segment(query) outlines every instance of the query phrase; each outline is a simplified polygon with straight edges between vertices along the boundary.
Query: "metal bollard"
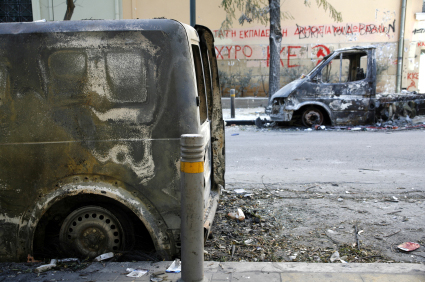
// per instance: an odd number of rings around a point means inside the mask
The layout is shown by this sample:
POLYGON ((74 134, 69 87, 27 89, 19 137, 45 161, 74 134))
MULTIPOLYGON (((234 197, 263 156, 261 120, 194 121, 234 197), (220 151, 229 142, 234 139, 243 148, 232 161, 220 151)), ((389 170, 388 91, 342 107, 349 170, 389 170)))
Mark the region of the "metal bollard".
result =
POLYGON ((204 209, 204 145, 203 136, 198 134, 185 134, 181 136, 181 164, 180 162, 181 172, 181 277, 180 282, 197 282, 204 281, 204 268, 203 270, 204 254, 203 223, 204 209))
POLYGON ((231 105, 231 118, 235 118, 235 89, 230 89, 231 105))

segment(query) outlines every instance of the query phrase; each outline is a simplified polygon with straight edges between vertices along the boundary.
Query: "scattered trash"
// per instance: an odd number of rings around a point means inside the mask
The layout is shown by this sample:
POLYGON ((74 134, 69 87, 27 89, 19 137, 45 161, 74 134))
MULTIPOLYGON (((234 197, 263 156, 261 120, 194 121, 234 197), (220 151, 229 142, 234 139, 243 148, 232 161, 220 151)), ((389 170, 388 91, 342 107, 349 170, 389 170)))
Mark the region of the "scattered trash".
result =
POLYGON ((42 262, 39 260, 35 260, 34 257, 33 257, 29 254, 28 253, 27 260, 28 263, 33 262, 42 262))
POLYGON ((399 249, 407 252, 413 251, 419 248, 421 246, 417 243, 411 242, 407 242, 403 243, 397 246, 399 249))
POLYGON ((56 261, 59 263, 63 263, 74 262, 78 262, 76 263, 80 264, 80 260, 77 258, 67 258, 65 259, 60 259, 56 261))
POLYGON ((164 280, 163 278, 159 277, 152 277, 151 276, 150 281, 156 282, 160 282, 164 280))
POLYGON ((36 268, 35 271, 36 273, 40 273, 48 270, 54 267, 56 267, 57 261, 56 259, 52 259, 49 264, 42 265, 36 268))
POLYGON ((310 128, 306 128, 308 129, 304 129, 304 131, 312 131, 312 129, 310 128))
POLYGON ((237 219, 241 221, 243 221, 245 218, 245 216, 243 212, 239 207, 237 210, 237 212, 234 212, 228 213, 228 216, 232 219, 237 219))
POLYGON ((389 198, 384 199, 387 201, 394 202, 399 202, 398 198, 394 196, 393 196, 389 198))
POLYGON ((350 131, 360 131, 363 129, 359 127, 355 127, 350 129, 352 130, 350 131))
POLYGON ((247 245, 253 242, 253 239, 249 239, 247 240, 246 240, 243 242, 247 245))
POLYGON ((233 191, 238 194, 244 193, 247 192, 245 189, 234 189, 233 191))
POLYGON ((231 136, 238 136, 240 134, 238 133, 235 133, 231 134, 231 136))
POLYGON ((251 193, 247 194, 245 194, 244 197, 250 197, 254 195, 251 193))
POLYGON ((333 262, 337 260, 338 260, 342 263, 347 263, 347 262, 341 259, 340 256, 339 252, 337 251, 333 253, 330 258, 330 261, 333 262))
POLYGON ((342 202, 344 200, 342 198, 338 198, 337 200, 338 202, 342 202))
POLYGON ((327 128, 323 125, 315 125, 314 128, 316 130, 324 130, 327 128))
POLYGON ((94 257, 94 261, 99 261, 97 262, 112 258, 113 256, 114 258, 114 256, 113 252, 108 252, 110 253, 105 253, 96 257, 95 259, 94 257))
POLYGON ((148 270, 136 269, 131 268, 127 268, 126 271, 130 273, 125 276, 130 277, 141 277, 147 273, 148 273, 148 270))
POLYGON ((294 255, 290 256, 289 257, 290 260, 292 261, 296 259, 298 255, 297 253, 294 253, 294 255))
POLYGON ((180 273, 181 271, 181 261, 179 259, 175 259, 168 269, 165 271, 168 273, 180 273))

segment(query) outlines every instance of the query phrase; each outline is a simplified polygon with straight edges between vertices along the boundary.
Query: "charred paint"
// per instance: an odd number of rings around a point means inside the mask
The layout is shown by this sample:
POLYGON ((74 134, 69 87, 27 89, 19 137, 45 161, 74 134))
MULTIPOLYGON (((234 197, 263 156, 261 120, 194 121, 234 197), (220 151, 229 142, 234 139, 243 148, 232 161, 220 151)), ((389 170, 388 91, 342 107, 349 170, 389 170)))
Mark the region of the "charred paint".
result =
MULTIPOLYGON (((72 212, 71 206, 66 207, 67 199, 85 195, 106 201, 112 207, 125 207, 143 222, 150 234, 156 248, 167 259, 179 252, 180 174, 178 167, 180 152, 179 137, 185 133, 202 133, 199 121, 199 109, 196 104, 197 93, 190 45, 199 41, 188 32, 188 27, 172 20, 130 20, 126 21, 82 21, 45 23, 3 24, 0 33, 0 126, 2 130, 0 144, 0 260, 21 260, 33 252, 33 240, 39 222, 48 215, 52 206, 63 203, 64 214, 72 212)), ((218 96, 216 56, 210 56, 213 94, 210 99, 212 132, 207 134, 206 143, 212 144, 212 172, 211 193, 207 192, 206 211, 220 184, 224 186, 224 136, 222 128, 221 101, 218 96)), ((206 45, 209 50, 214 50, 213 42, 209 38, 206 45)), ((209 29, 199 27, 207 34, 209 29)))
POLYGON ((357 124, 373 121, 374 109, 371 102, 376 92, 376 67, 374 58, 375 54, 375 47, 369 46, 367 47, 356 47, 337 50, 327 56, 307 75, 287 85, 272 96, 267 112, 273 121, 289 121, 295 116, 299 116, 307 127, 315 123, 320 124, 329 121, 333 124, 357 124))

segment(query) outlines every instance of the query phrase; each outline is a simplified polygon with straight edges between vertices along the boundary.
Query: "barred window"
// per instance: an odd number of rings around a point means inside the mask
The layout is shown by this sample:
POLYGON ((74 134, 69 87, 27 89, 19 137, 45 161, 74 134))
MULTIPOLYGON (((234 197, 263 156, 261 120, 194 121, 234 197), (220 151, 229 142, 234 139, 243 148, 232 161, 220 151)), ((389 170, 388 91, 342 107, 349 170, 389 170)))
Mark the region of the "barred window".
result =
POLYGON ((0 22, 28 22, 33 21, 32 6, 31 0, 5 0, 0 2, 0 22))

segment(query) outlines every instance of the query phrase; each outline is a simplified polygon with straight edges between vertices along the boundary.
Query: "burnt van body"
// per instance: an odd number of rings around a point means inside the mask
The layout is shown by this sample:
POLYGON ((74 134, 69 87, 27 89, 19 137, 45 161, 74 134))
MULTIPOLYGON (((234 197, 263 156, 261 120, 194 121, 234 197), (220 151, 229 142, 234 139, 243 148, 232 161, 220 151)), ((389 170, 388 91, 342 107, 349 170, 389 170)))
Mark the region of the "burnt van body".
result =
POLYGON ((357 47, 344 48, 336 50, 325 57, 307 74, 283 87, 272 96, 266 111, 272 121, 283 122, 299 119, 307 126, 326 124, 338 125, 355 124, 366 124, 374 121, 376 88, 376 70, 375 47, 371 46, 357 47))
POLYGON ((212 32, 201 26, 192 27, 172 20, 159 19, 155 20, 79 21, 37 23, 0 23, 0 260, 24 260, 29 254, 41 257, 45 255, 92 257, 108 251, 119 251, 152 245, 163 258, 169 259, 179 254, 180 240, 180 135, 185 134, 203 134, 205 147, 205 179, 204 183, 205 231, 207 236, 215 214, 220 189, 224 184, 224 131, 212 32))

